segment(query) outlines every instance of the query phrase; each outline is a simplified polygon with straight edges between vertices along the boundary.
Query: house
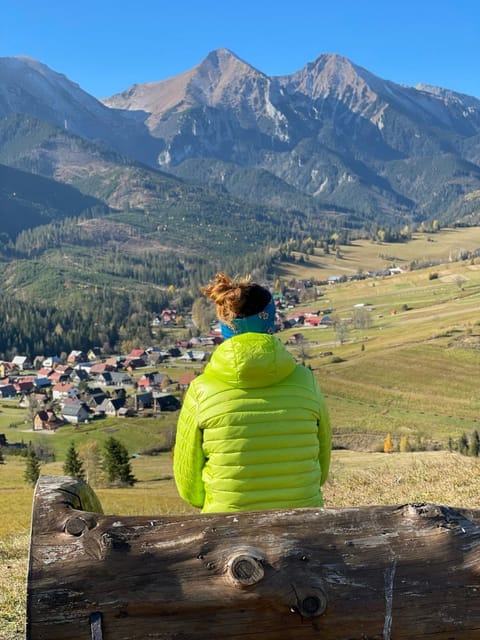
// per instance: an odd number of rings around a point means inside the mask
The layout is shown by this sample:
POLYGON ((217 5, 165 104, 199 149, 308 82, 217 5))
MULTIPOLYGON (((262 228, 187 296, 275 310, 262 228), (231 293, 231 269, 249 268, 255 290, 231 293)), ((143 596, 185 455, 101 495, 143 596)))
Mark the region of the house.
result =
POLYGON ((165 357, 163 353, 159 351, 155 351, 153 352, 149 352, 147 362, 149 366, 155 366, 162 362, 164 362, 163 361, 165 357))
POLYGON ((20 370, 23 370, 31 368, 31 364, 27 356, 15 356, 12 360, 12 364, 20 370))
POLYGON ((127 373, 123 372, 112 371, 110 372, 111 380, 111 384, 116 386, 131 385, 133 382, 131 378, 127 373))
POLYGON ((176 321, 177 311, 174 309, 166 309, 161 311, 160 317, 164 326, 174 326, 176 325, 176 321))
POLYGON ((34 386, 38 389, 42 389, 48 387, 50 387, 52 383, 50 379, 47 377, 43 377, 41 376, 36 378, 33 382, 34 386))
POLYGON ((25 380, 18 379, 14 384, 15 389, 18 394, 24 394, 28 393, 33 389, 34 385, 32 380, 31 379, 25 380))
POLYGON ((304 321, 304 325, 309 326, 319 326, 321 323, 321 318, 318 316, 308 316, 310 317, 306 317, 304 321))
POLYGON ((102 354, 102 349, 99 347, 93 347, 88 351, 87 355, 87 359, 90 361, 94 361, 98 359, 102 354))
POLYGON ((125 406, 125 398, 106 398, 102 404, 99 408, 105 415, 113 417, 118 415, 119 411, 125 406))
POLYGON ((153 392, 153 405, 155 410, 168 411, 175 411, 180 409, 181 404, 177 397, 171 394, 167 393, 153 392))
POLYGON ((106 363, 96 363, 91 365, 89 368, 89 371, 91 375, 103 374, 103 373, 113 371, 114 367, 110 364, 106 363))
POLYGON ((179 389, 186 391, 188 388, 191 382, 197 377, 195 373, 186 373, 181 376, 180 377, 177 384, 179 389))
POLYGON ((44 406, 46 400, 46 396, 42 393, 30 393, 28 394, 23 394, 18 404, 19 407, 29 409, 33 406, 39 408, 44 406))
POLYGON ((16 390, 13 384, 6 384, 0 386, 0 398, 14 398, 16 395, 16 390))
POLYGON ((133 358, 127 358, 127 359, 124 364, 124 366, 127 370, 131 371, 141 367, 144 367, 146 363, 144 362, 146 361, 141 358, 135 358, 131 357, 133 358))
POLYGON ((37 377, 49 377, 54 373, 54 369, 53 369, 49 367, 44 367, 37 370, 37 377))
POLYGON ((70 378, 70 376, 69 375, 62 372, 58 372, 55 370, 49 377, 50 380, 52 384, 63 384, 69 382, 70 378))
POLYGON ((95 378, 96 382, 99 384, 105 385, 109 386, 113 384, 112 381, 112 373, 108 371, 98 374, 95 378))
POLYGON ((33 430, 39 430, 37 429, 46 430, 54 430, 63 424, 64 424, 62 420, 58 418, 54 412, 45 410, 40 410, 35 414, 33 422, 33 430))
POLYGON ((107 394, 102 392, 94 395, 90 396, 87 403, 88 407, 96 413, 104 413, 102 406, 105 401, 110 399, 110 396, 107 394))
POLYGON ((61 399, 71 398, 72 399, 78 399, 79 395, 79 391, 77 387, 71 383, 63 383, 63 382, 54 385, 52 389, 52 398, 60 400, 61 399))
POLYGON ((90 413, 87 406, 83 402, 75 401, 67 401, 63 404, 62 413, 63 417, 65 421, 71 424, 76 424, 83 423, 88 421, 90 417, 90 413))
POLYGON ((62 374, 65 376, 70 377, 74 370, 73 367, 68 364, 59 364, 55 369, 55 373, 58 374, 62 374))
POLYGON ((14 369, 13 363, 5 361, 1 361, 0 364, 0 378, 4 378, 11 374, 14 369))
POLYGON ((152 392, 144 392, 142 393, 138 393, 134 395, 134 404, 136 411, 140 411, 146 408, 151 408, 153 405, 153 396, 152 392))
POLYGON ((80 369, 75 369, 70 376, 70 381, 77 384, 81 382, 86 382, 90 380, 90 376, 87 370, 79 368, 80 369))
POLYGON ((77 364, 82 361, 85 360, 85 356, 83 352, 80 350, 72 350, 69 355, 68 354, 67 361, 68 363, 77 364))
POLYGON ((146 351, 143 349, 133 349, 128 355, 128 359, 141 359, 145 361, 146 361, 147 355, 146 351))
POLYGON ((154 372, 143 375, 140 379, 137 384, 139 390, 150 390, 156 388, 165 389, 171 382, 170 378, 164 373, 154 372))
POLYGON ((206 359, 206 352, 197 350, 189 350, 184 353, 179 359, 180 360, 184 360, 202 362, 206 359))
POLYGON ((58 365, 63 363, 62 359, 56 356, 52 356, 44 359, 42 363, 42 367, 53 368, 54 368, 58 365))

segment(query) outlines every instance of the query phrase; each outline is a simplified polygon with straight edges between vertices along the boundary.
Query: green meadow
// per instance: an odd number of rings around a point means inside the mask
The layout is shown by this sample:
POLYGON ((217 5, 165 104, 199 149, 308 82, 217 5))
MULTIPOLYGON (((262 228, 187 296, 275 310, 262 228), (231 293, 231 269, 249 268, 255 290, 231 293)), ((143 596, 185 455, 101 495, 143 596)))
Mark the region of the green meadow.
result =
MULTIPOLYGON (((326 328, 295 327, 278 335, 283 342, 300 332, 302 340, 289 348, 316 373, 329 407, 334 437, 331 473, 324 490, 326 505, 331 508, 429 501, 477 509, 480 490, 480 459, 450 450, 464 433, 469 439, 473 431, 480 430, 480 400, 476 387, 480 365, 480 258, 456 262, 448 260, 460 251, 475 251, 480 245, 480 229, 445 230, 430 237, 420 233, 411 243, 390 246, 357 241, 354 247, 342 247, 341 256, 310 256, 307 264, 296 265, 291 273, 285 268, 282 277, 320 278, 339 274, 339 265, 352 271, 389 266, 381 256, 389 255, 398 266, 407 265, 414 259, 444 260, 442 264, 393 276, 322 286, 322 295, 304 302, 302 311, 331 308, 336 325, 326 328), (391 454, 382 453, 386 435, 390 433, 396 451, 391 454), (399 451, 401 441, 408 441, 408 448, 399 451), (348 327, 342 334, 337 327, 348 327), (320 266, 328 257, 329 265, 320 266)), ((103 443, 111 434, 123 442, 132 455, 132 469, 139 482, 133 487, 124 489, 93 485, 106 513, 164 515, 193 512, 178 497, 173 483, 171 452, 145 456, 147 449, 160 448, 171 441, 175 426, 175 413, 153 418, 118 419, 110 418, 75 427, 63 427, 53 434, 30 431, 25 411, 11 402, 0 403, 0 430, 9 441, 40 442, 55 452, 56 460, 42 466, 42 474, 61 475, 64 456, 71 441, 78 447, 92 441, 103 443)), ((18 640, 24 636, 25 608, 25 582, 33 489, 24 482, 25 459, 7 455, 0 469, 0 640, 18 640)))

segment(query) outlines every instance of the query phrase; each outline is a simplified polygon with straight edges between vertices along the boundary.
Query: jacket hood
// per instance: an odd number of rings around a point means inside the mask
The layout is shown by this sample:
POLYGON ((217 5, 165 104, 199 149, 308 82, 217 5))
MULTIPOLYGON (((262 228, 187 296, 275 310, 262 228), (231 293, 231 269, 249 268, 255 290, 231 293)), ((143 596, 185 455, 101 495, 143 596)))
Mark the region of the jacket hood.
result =
POLYGON ((246 388, 266 387, 277 383, 291 374, 297 366, 293 357, 276 337, 266 334, 260 334, 251 332, 234 336, 217 347, 203 374, 214 377, 231 387, 246 388))

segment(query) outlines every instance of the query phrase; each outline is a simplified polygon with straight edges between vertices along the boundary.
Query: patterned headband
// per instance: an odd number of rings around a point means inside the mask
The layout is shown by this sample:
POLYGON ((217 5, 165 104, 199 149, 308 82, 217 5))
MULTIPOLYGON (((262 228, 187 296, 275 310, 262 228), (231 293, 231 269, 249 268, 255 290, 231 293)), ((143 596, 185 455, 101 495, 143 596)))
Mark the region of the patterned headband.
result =
POLYGON ((276 311, 274 301, 272 297, 266 307, 260 312, 244 318, 236 318, 231 321, 232 327, 220 321, 221 332, 225 340, 239 334, 248 332, 274 334, 274 327, 276 311))

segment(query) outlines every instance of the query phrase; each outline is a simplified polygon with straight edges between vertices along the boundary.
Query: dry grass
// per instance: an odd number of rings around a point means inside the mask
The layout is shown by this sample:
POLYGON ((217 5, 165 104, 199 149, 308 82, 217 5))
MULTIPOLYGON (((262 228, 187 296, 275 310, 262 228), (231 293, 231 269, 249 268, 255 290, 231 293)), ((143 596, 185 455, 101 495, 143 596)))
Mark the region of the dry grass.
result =
MULTIPOLYGON (((324 488, 326 506, 333 508, 387 504, 404 504, 410 502, 432 502, 477 509, 480 492, 480 460, 444 452, 388 454, 346 451, 333 451, 330 477, 324 488)), ((10 459, 3 467, 0 485, 0 625, 0 640, 19 640, 24 637, 26 576, 32 491, 22 484, 23 462, 10 459), (11 487, 2 489, 8 469, 8 485, 16 483, 21 499, 16 505, 10 494, 11 487)), ((171 475, 171 457, 167 455, 154 458, 144 458, 133 461, 134 472, 141 481, 131 489, 95 489, 106 513, 128 515, 186 514, 194 511, 178 498, 171 475)), ((56 463, 43 467, 43 474, 61 474, 61 466, 56 463)))
POLYGON ((435 234, 414 233, 411 242, 405 243, 374 243, 369 240, 356 240, 352 245, 340 247, 341 258, 336 257, 335 252, 325 256, 323 251, 317 251, 315 256, 309 256, 308 263, 299 265, 284 264, 282 276, 299 278, 310 277, 314 271, 316 279, 326 278, 331 275, 351 275, 364 270, 380 270, 393 265, 400 266, 407 266, 413 261, 441 261, 448 262, 451 256, 456 256, 459 250, 474 251, 480 247, 480 227, 469 227, 452 229, 446 228, 435 234))

